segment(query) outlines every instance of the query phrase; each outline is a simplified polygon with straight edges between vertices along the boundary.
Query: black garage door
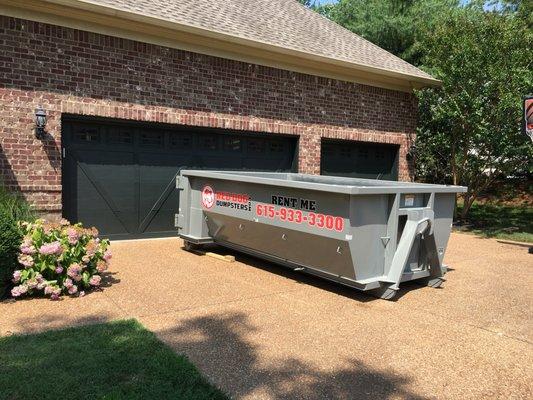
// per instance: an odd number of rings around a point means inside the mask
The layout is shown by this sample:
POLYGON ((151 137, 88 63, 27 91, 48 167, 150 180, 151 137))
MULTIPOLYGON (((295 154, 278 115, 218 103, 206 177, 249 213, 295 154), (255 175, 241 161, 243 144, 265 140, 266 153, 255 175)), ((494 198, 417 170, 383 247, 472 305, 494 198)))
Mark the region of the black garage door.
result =
POLYGON ((294 171, 296 139, 283 136, 227 133, 189 128, 150 126, 124 123, 80 121, 63 121, 63 144, 65 155, 63 166, 63 198, 64 216, 71 221, 79 221, 88 226, 96 226, 104 236, 116 239, 125 238, 168 236, 175 234, 174 215, 178 209, 178 193, 175 187, 175 176, 180 168, 223 169, 242 169, 276 171, 294 171))
POLYGON ((373 179, 394 180, 398 180, 398 151, 399 147, 395 145, 389 145, 348 141, 330 140, 323 140, 321 152, 321 175, 329 175, 373 179))

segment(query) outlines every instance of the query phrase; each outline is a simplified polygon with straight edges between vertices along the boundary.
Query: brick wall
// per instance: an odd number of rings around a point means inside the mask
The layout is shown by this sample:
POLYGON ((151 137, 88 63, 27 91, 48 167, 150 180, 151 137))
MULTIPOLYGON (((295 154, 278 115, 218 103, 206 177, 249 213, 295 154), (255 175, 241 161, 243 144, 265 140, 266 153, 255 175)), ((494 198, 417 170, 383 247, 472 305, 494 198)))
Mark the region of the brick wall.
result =
POLYGON ((406 153, 416 126, 416 101, 410 94, 239 62, 56 26, 0 16, 0 176, 10 187, 20 190, 43 211, 61 212, 61 160, 60 155, 61 117, 64 113, 263 132, 299 135, 299 172, 320 173, 320 143, 322 137, 399 144, 399 176, 401 180, 411 180, 412 166, 406 161, 406 153), (34 138, 34 111, 40 105, 48 113, 47 136, 43 141, 34 138))

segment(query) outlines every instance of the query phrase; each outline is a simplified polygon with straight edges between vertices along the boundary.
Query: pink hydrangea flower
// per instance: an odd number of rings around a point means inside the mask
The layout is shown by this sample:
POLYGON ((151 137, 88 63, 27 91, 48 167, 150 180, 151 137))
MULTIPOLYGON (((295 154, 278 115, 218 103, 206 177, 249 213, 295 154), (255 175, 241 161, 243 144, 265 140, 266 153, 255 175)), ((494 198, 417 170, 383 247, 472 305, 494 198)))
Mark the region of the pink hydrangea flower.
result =
POLYGON ((102 260, 101 260, 97 262, 96 268, 99 273, 102 273, 107 270, 108 266, 106 262, 102 260))
POLYGON ((101 283, 101 277, 98 275, 93 275, 90 279, 89 283, 93 286, 99 286, 101 283))
POLYGON ((45 244, 40 247, 39 252, 44 255, 59 255, 63 252, 63 248, 61 246, 60 242, 56 241, 54 242, 45 244))
POLYGON ((65 288, 70 289, 73 285, 73 281, 69 278, 68 278, 64 281, 63 285, 65 288))
POLYGON ((34 264, 34 260, 32 256, 31 255, 21 254, 18 258, 19 263, 25 267, 25 268, 29 268, 33 266, 34 264))
POLYGON ((18 283, 20 281, 21 277, 22 270, 15 270, 13 274, 13 277, 12 282, 14 283, 18 283))
POLYGON ((94 256, 97 250, 98 250, 98 246, 94 239, 91 239, 87 244, 85 247, 86 253, 86 255, 90 257, 94 256))
POLYGON ((78 232, 75 228, 69 227, 66 231, 68 238, 68 240, 69 244, 73 245, 77 243, 79 238, 78 232))
POLYGON ((106 262, 107 262, 112 259, 112 254, 110 250, 109 249, 105 251, 103 257, 106 262))
POLYGON ((80 291, 79 293, 79 297, 84 297, 86 293, 84 292, 86 291, 80 291))
POLYGON ((36 253, 36 250, 34 246, 32 245, 27 246, 23 245, 21 245, 20 248, 20 250, 22 254, 31 255, 36 253))
POLYGON ((18 297, 28 292, 28 287, 25 285, 20 285, 15 287, 11 290, 12 297, 18 297))
POLYGON ((56 300, 58 298, 61 293, 61 289, 57 286, 46 286, 44 291, 45 295, 50 295, 52 299, 52 300, 56 300))
POLYGON ((32 278, 28 280, 27 279, 26 283, 29 289, 33 289, 37 287, 38 283, 37 279, 33 278, 32 278))
POLYGON ((82 262, 86 264, 90 262, 91 258, 87 255, 84 255, 82 258, 82 262))
POLYGON ((67 270, 67 275, 73 279, 79 281, 81 278, 81 274, 82 268, 79 264, 75 263, 74 263, 70 265, 67 270), (79 277, 80 279, 77 278, 79 277))
POLYGON ((77 294, 78 290, 77 286, 74 285, 72 286, 68 289, 68 293, 71 295, 77 294))
POLYGON ((24 236, 21 246, 22 247, 28 247, 32 245, 33 243, 32 237, 30 236, 24 236))
POLYGON ((56 265, 55 271, 57 274, 61 274, 63 271, 64 269, 59 263, 57 267, 56 265))

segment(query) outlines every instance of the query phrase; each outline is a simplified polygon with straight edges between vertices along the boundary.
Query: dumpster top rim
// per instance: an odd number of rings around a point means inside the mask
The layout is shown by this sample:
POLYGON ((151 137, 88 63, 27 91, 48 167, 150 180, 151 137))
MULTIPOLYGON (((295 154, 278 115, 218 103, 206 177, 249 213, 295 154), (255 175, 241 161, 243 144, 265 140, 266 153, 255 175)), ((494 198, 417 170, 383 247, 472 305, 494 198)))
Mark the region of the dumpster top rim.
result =
POLYGON ((184 176, 193 176, 206 178, 259 184, 282 187, 286 187, 346 194, 376 194, 399 193, 461 193, 466 192, 467 188, 462 186, 442 185, 420 183, 374 180, 355 178, 347 178, 317 175, 297 174, 293 173, 229 171, 197 170, 183 170, 179 173, 184 176))

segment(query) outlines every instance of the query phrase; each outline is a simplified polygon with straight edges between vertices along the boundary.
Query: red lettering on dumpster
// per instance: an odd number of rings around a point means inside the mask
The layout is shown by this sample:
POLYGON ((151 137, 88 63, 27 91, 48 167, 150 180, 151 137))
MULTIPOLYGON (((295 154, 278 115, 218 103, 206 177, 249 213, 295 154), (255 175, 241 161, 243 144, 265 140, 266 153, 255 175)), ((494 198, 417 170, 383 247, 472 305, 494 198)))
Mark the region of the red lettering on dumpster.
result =
POLYGON ((249 202, 250 200, 250 196, 246 194, 242 194, 225 192, 217 192, 216 195, 216 199, 218 200, 229 201, 244 204, 249 202))
POLYGON ((277 208, 273 205, 258 203, 255 208, 256 214, 258 217, 262 217, 270 219, 278 219, 285 222, 301 224, 303 223, 315 228, 333 230, 340 232, 344 231, 344 218, 337 216, 327 215, 319 213, 302 211, 284 207, 277 208))

